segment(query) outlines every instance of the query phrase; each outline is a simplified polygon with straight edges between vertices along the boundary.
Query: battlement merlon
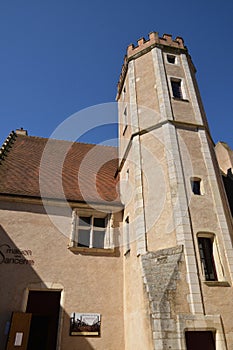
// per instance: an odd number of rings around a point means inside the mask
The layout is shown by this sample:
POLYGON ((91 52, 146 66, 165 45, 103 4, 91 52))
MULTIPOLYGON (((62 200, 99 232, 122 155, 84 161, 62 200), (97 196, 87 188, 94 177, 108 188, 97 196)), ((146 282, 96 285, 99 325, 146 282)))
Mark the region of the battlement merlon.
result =
POLYGON ((148 34, 149 39, 147 40, 143 37, 137 41, 138 45, 136 46, 130 44, 127 49, 127 52, 124 58, 124 61, 119 79, 118 85, 118 89, 116 100, 118 100, 120 94, 122 89, 126 73, 127 72, 128 62, 133 59, 136 59, 137 57, 146 53, 155 47, 167 47, 171 48, 175 51, 182 51, 187 53, 188 51, 185 45, 184 47, 184 42, 183 38, 177 36, 175 40, 172 39, 172 35, 168 34, 164 34, 160 38, 158 32, 152 32, 148 34))

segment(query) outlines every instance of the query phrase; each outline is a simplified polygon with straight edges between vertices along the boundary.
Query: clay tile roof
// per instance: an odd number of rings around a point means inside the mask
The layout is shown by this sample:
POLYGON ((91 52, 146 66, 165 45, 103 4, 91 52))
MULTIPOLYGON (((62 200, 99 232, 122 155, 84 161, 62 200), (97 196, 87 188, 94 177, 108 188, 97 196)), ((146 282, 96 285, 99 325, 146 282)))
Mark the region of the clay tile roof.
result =
POLYGON ((0 194, 4 194, 35 197, 40 197, 56 199, 62 199, 70 201, 105 203, 120 205, 118 196, 117 181, 114 176, 116 172, 118 162, 117 157, 117 148, 113 147, 65 141, 20 135, 11 132, 12 137, 8 137, 8 143, 0 156, 0 194))

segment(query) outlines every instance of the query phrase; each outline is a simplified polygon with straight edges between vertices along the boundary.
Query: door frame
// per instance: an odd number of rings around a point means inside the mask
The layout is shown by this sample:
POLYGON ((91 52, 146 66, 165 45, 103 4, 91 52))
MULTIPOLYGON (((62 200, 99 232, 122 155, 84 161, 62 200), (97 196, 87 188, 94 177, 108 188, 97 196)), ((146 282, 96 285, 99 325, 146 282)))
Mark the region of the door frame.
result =
POLYGON ((58 321, 57 339, 56 346, 56 350, 60 350, 61 346, 61 337, 64 315, 64 289, 63 285, 59 283, 45 282, 40 282, 38 283, 29 284, 24 292, 22 309, 24 313, 26 311, 29 294, 30 291, 36 291, 40 292, 47 291, 56 292, 56 291, 61 293, 60 300, 60 305, 58 321))

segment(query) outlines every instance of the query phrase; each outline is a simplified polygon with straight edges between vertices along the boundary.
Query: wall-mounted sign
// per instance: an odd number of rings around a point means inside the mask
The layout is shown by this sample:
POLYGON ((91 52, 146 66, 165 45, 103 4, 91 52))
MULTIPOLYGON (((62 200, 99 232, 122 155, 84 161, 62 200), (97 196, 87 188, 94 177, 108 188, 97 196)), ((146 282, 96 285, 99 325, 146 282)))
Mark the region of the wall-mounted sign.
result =
POLYGON ((0 264, 8 264, 27 265, 34 265, 34 260, 32 260, 32 251, 29 249, 20 249, 13 247, 12 247, 8 244, 1 244, 0 247, 0 264))
POLYGON ((16 332, 14 344, 14 346, 20 346, 21 348, 23 337, 23 332, 16 332))
POLYGON ((71 314, 70 321, 70 335, 94 336, 99 336, 100 334, 100 330, 101 318, 100 314, 84 313, 75 313, 75 312, 71 314))

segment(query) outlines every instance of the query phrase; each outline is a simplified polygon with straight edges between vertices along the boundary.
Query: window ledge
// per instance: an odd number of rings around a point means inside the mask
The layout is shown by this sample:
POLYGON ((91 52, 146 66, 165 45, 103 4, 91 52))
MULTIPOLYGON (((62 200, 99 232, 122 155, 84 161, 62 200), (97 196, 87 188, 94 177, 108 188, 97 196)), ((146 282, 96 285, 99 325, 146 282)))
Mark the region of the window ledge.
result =
POLYGON ((230 287, 230 286, 229 282, 225 281, 204 281, 204 284, 208 285, 206 286, 215 287, 230 287))
POLYGON ((183 99, 175 97, 172 97, 173 100, 178 101, 185 102, 189 102, 189 100, 187 99, 183 99))
POLYGON ((114 253, 115 251, 115 249, 113 248, 95 248, 79 247, 68 247, 68 249, 72 252, 79 253, 77 252, 84 253, 114 253))

